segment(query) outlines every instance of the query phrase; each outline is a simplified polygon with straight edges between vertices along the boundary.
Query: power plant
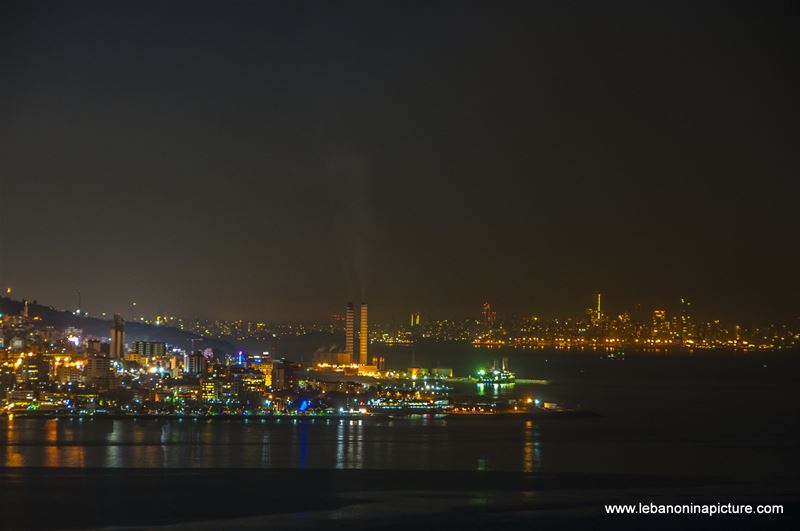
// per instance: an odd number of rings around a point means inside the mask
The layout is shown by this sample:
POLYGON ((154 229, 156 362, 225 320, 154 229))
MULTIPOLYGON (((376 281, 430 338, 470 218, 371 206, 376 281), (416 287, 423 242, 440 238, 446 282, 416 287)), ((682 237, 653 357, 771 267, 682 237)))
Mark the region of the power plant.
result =
POLYGON ((352 302, 348 302, 346 310, 346 330, 345 353, 349 358, 347 363, 351 363, 354 358, 354 307, 352 302))
POLYGON ((360 316, 360 329, 359 338, 360 342, 359 355, 359 365, 368 365, 368 309, 366 303, 362 302, 360 316))
POLYGON ((125 352, 125 327, 123 318, 118 314, 114 314, 111 324, 111 336, 110 357, 113 359, 120 359, 124 358, 125 352))
POLYGON ((345 350, 344 354, 347 359, 346 363, 352 363, 357 361, 359 365, 365 366, 369 364, 368 349, 368 343, 369 339, 368 332, 368 309, 367 304, 362 302, 360 310, 359 334, 359 348, 358 355, 356 358, 355 345, 355 319, 354 306, 352 302, 348 302, 346 310, 345 325, 345 350))

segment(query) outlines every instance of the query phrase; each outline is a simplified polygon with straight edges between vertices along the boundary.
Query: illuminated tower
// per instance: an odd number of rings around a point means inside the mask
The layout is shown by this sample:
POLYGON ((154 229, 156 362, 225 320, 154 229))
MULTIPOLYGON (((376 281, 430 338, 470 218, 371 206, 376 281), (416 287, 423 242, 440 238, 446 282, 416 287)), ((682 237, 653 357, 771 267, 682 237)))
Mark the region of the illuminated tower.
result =
POLYGON ((601 299, 601 294, 599 291, 596 295, 597 299, 596 312, 596 319, 598 323, 602 320, 601 299))
POLYGON ((666 316, 666 311, 662 309, 656 309, 653 313, 653 317, 651 335, 653 339, 667 339, 668 335, 668 324, 666 316))
POLYGON ((354 348, 354 307, 352 301, 347 304, 345 323, 346 340, 345 351, 349 356, 350 360, 353 360, 354 348))
POLYGON ((120 359, 124 357, 124 346, 125 342, 124 321, 122 317, 118 314, 114 314, 111 324, 111 338, 110 357, 113 359, 120 359))
POLYGON ((484 325, 489 326, 494 325, 496 318, 496 312, 492 310, 491 302, 484 302, 482 309, 482 318, 484 325))
POLYGON ((680 298, 680 329, 681 339, 684 341, 691 339, 693 336, 693 328, 691 302, 685 298, 680 298))
POLYGON ((360 331, 359 338, 360 342, 359 357, 359 363, 362 365, 367 365, 368 361, 368 313, 367 304, 362 302, 361 306, 360 323, 360 331))

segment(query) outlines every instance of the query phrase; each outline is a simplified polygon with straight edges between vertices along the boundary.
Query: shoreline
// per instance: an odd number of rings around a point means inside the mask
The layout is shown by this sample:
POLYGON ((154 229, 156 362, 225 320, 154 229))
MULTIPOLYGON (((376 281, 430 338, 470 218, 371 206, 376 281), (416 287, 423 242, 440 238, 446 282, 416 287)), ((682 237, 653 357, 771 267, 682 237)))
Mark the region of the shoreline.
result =
POLYGON ((82 415, 30 412, 17 412, 0 414, 0 418, 23 419, 88 420, 102 419, 117 420, 165 420, 196 421, 200 420, 209 421, 268 421, 301 420, 305 421, 322 420, 388 420, 430 417, 443 419, 464 418, 491 418, 506 419, 510 418, 531 419, 587 418, 603 416, 596 412, 588 410, 563 410, 553 411, 543 410, 530 412, 499 412, 491 413, 487 412, 449 413, 428 413, 380 412, 364 414, 300 415, 254 415, 232 414, 206 415, 152 414, 98 414, 82 415))

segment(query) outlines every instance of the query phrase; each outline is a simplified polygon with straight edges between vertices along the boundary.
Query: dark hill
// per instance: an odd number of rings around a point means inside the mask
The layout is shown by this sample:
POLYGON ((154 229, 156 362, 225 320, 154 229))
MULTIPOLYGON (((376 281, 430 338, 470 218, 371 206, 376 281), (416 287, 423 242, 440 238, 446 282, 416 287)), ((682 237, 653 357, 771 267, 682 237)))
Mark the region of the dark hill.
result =
MULTIPOLYGON (((52 326, 58 330, 70 327, 82 329, 84 334, 101 338, 108 338, 110 334, 110 320, 93 317, 76 316, 72 312, 60 310, 34 302, 29 304, 29 317, 41 317, 43 324, 52 326)), ((190 348, 192 338, 199 339, 201 336, 172 327, 150 325, 133 321, 125 323, 126 342, 130 343, 136 341, 162 341, 176 347, 186 349, 190 348)), ((234 353, 237 349, 232 342, 208 338, 203 338, 203 341, 195 344, 195 348, 212 348, 218 356, 223 354, 234 353)), ((0 313, 13 315, 22 313, 23 302, 4 297, 0 297, 0 313)))

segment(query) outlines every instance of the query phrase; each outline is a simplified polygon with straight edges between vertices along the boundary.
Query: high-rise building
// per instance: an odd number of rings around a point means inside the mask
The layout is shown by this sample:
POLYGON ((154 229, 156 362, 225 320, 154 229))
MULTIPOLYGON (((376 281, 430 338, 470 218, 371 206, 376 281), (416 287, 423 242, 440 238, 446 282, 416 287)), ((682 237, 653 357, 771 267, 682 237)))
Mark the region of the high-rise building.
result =
POLYGON ((360 342, 359 357, 359 363, 362 365, 368 365, 368 309, 366 303, 362 302, 360 316, 360 331, 359 338, 360 342))
POLYGON ((420 312, 412 312, 411 315, 410 321, 410 325, 412 328, 417 327, 420 325, 421 321, 421 316, 420 312))
POLYGON ((680 298, 680 332, 682 341, 686 341, 692 339, 694 335, 694 328, 692 316, 691 302, 685 298, 680 298))
POLYGON ((601 324, 603 316, 602 312, 601 299, 601 293, 599 292, 595 294, 596 298, 596 302, 595 307, 587 310, 592 324, 598 326, 601 324))
POLYGON ((184 367, 185 372, 192 375, 201 375, 205 373, 207 365, 205 357, 203 355, 199 350, 185 356, 184 367))
POLYGON ((118 314, 114 314, 111 324, 111 340, 110 357, 113 359, 123 359, 125 352, 125 334, 124 329, 125 327, 123 318, 118 314))
POLYGON ((354 307, 352 302, 348 302, 346 311, 345 324, 345 332, 346 336, 345 353, 349 355, 352 360, 354 353, 354 307))
POLYGON ((133 345, 133 351, 134 351, 141 356, 147 358, 160 358, 165 356, 166 352, 166 346, 164 342, 150 341, 136 341, 133 345))
POLYGON ((651 335, 653 339, 660 339, 664 340, 668 339, 669 331, 669 324, 666 315, 666 311, 662 309, 657 309, 653 311, 652 330, 651 335))
POLYGON ((484 325, 491 326, 495 324, 496 318, 496 311, 493 311, 492 308, 491 303, 485 302, 482 307, 482 319, 484 325))
POLYGON ((108 358, 97 356, 92 356, 87 359, 86 370, 86 377, 92 380, 104 379, 108 377, 111 370, 111 366, 108 358))
POLYGON ((97 339, 87 339, 87 351, 91 353, 100 353, 102 350, 102 345, 103 345, 101 341, 97 339))
POLYGON ((597 319, 599 322, 602 318, 601 299, 601 294, 599 291, 596 295, 597 299, 596 314, 597 319))
POLYGON ((114 371, 111 365, 110 359, 102 356, 90 356, 87 361, 86 370, 85 374, 90 383, 101 389, 109 389, 115 387, 114 371))
POLYGON ((37 386, 48 382, 50 369, 50 365, 47 359, 41 355, 24 358, 17 372, 17 383, 26 384, 32 388, 36 388, 37 386))

